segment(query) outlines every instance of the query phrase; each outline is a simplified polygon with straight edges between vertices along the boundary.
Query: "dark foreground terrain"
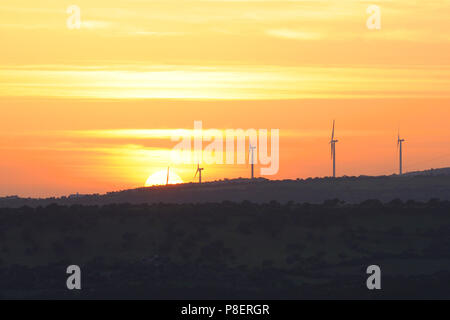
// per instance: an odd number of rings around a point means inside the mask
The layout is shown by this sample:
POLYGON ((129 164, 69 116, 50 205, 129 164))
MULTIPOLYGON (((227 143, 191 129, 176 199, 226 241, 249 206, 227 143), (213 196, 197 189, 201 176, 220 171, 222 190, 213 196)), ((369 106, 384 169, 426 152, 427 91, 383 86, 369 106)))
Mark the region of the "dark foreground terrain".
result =
POLYGON ((217 298, 242 299, 270 299, 349 298, 366 299, 389 298, 450 298, 450 202, 434 200, 421 202, 395 200, 384 204, 374 200, 355 204, 348 204, 338 201, 327 201, 321 205, 270 202, 266 204, 241 203, 177 204, 82 206, 78 205, 68 206, 52 205, 34 208, 0 209, 0 298, 89 298, 212 299, 217 298), (80 265, 82 272, 82 291, 70 291, 66 289, 66 267, 73 264, 80 265), (382 273, 382 290, 369 291, 366 286, 366 268, 371 264, 379 265, 382 273))

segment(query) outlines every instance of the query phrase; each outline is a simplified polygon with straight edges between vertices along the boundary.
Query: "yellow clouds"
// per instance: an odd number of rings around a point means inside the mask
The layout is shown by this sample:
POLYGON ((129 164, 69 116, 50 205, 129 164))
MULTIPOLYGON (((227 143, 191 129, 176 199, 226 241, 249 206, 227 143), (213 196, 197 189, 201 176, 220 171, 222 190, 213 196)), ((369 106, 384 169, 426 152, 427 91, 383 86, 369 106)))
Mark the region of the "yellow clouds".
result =
POLYGON ((0 96, 64 97, 81 98, 128 99, 163 98, 172 99, 220 99, 231 100, 236 99, 247 100, 314 98, 375 97, 450 97, 450 68, 444 66, 438 67, 413 66, 395 67, 331 67, 236 66, 210 66, 206 67, 190 66, 110 66, 73 67, 61 65, 32 67, 5 67, 0 70, 0 96))
POLYGON ((64 133, 70 136, 80 137, 101 138, 106 138, 137 139, 170 139, 174 136, 188 137, 193 137, 195 133, 194 130, 188 129, 115 129, 111 130, 89 130, 69 131, 64 133))
POLYGON ((322 37, 320 33, 312 32, 307 32, 294 30, 284 29, 278 29, 276 30, 269 30, 268 29, 267 34, 271 36, 290 39, 303 40, 314 40, 319 39, 322 37))
POLYGON ((74 2, 81 10, 81 29, 69 30, 65 24, 69 16, 65 11, 69 3, 46 0, 36 3, 30 0, 3 0, 0 6, 0 32, 4 46, 0 52, 0 96, 25 96, 108 99, 285 99, 327 97, 448 97, 448 70, 450 51, 450 22, 447 15, 450 9, 450 1, 425 1, 413 4, 406 0, 392 1, 377 1, 382 11, 381 31, 368 30, 366 26, 368 2, 362 1, 171 1, 79 0, 74 2))
MULTIPOLYGON (((444 41, 442 34, 450 32, 450 23, 448 16, 450 4, 447 0, 413 2, 404 0, 390 1, 375 1, 382 9, 382 29, 377 33, 366 29, 367 7, 372 2, 355 0, 303 1, 196 1, 172 0, 168 1, 82 0, 71 2, 43 0, 38 5, 33 0, 2 0, 0 7, 0 31, 3 40, 8 46, 6 52, 0 52, 3 63, 24 64, 36 61, 40 63, 71 62, 84 63, 88 60, 129 61, 145 61, 189 63, 201 61, 210 64, 214 61, 232 61, 246 64, 255 62, 260 64, 269 60, 273 64, 301 65, 306 57, 315 57, 311 62, 322 64, 327 62, 321 52, 332 52, 336 45, 344 41, 343 45, 350 47, 363 63, 371 62, 376 55, 376 51, 369 54, 361 52, 367 41, 373 41, 379 52, 392 51, 392 40, 396 41, 395 48, 397 55, 391 55, 395 62, 401 62, 400 56, 410 51, 403 42, 414 41, 425 44, 444 41), (69 4, 75 4, 81 9, 81 30, 68 30, 65 23, 69 16, 65 11, 69 4), (308 41, 319 40, 312 48, 300 47, 293 40, 309 47, 308 41), (280 43, 277 38, 292 40, 280 43), (291 57, 287 52, 296 53, 291 57)), ((439 53, 428 52, 424 58, 431 58, 439 53)), ((356 62, 354 57, 344 62, 356 62)))

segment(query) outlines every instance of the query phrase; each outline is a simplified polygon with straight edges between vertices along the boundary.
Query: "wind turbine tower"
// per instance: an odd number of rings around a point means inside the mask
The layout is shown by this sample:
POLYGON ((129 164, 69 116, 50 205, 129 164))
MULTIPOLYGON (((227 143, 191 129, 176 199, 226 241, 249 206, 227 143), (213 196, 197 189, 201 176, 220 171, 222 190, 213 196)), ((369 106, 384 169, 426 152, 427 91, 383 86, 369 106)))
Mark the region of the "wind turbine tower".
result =
POLYGON ((198 166, 194 177, 194 180, 198 173, 199 177, 199 184, 203 183, 202 182, 202 170, 204 170, 204 168, 200 168, 199 164, 198 162, 198 166))
POLYGON ((330 142, 331 148, 331 155, 333 163, 333 178, 337 177, 336 176, 336 151, 335 144, 339 141, 334 138, 335 132, 335 120, 333 120, 333 125, 332 134, 330 142))
POLYGON ((254 179, 254 151, 256 148, 256 146, 252 146, 250 143, 249 150, 249 151, 251 155, 251 162, 250 160, 251 166, 251 179, 254 179))
POLYGON ((402 145, 405 140, 400 138, 400 132, 398 135, 397 147, 399 151, 399 175, 402 175, 403 173, 403 160, 402 149, 402 145))
POLYGON ((166 185, 170 184, 169 183, 169 175, 170 165, 167 169, 167 176, 166 185))

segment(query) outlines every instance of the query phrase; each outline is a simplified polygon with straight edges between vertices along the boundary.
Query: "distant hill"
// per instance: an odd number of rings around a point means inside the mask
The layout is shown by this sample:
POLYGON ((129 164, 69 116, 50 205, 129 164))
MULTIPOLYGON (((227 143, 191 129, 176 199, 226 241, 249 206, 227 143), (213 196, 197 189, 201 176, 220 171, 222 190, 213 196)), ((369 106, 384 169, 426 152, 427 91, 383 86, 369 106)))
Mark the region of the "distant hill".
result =
POLYGON ((444 175, 450 175, 450 168, 439 168, 437 169, 432 169, 421 171, 419 171, 409 172, 404 175, 414 176, 421 175, 431 176, 444 175))
POLYGON ((376 199, 386 202, 396 199, 406 200, 426 201, 433 199, 450 200, 450 168, 446 168, 411 173, 401 176, 394 175, 373 177, 369 176, 330 178, 314 178, 291 180, 269 180, 261 178, 252 180, 248 179, 237 179, 208 182, 201 184, 191 183, 175 185, 140 188, 107 193, 102 195, 79 195, 67 197, 39 199, 12 197, 0 198, 0 207, 45 206, 54 203, 65 205, 100 205, 118 203, 129 203, 133 204, 148 203, 197 203, 230 201, 241 202, 246 200, 257 203, 265 203, 273 200, 282 203, 291 201, 299 203, 321 203, 327 200, 336 199, 350 203, 357 203, 370 199, 376 199))

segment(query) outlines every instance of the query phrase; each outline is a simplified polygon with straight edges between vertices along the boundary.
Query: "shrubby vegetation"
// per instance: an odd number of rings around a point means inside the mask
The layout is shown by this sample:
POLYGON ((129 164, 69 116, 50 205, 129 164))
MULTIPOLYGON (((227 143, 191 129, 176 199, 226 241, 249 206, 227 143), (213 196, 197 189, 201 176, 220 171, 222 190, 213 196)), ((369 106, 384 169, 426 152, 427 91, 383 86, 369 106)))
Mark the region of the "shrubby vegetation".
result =
POLYGON ((435 200, 424 202, 394 200, 386 203, 371 199, 354 205, 337 200, 330 200, 320 204, 279 203, 275 201, 264 204, 256 204, 248 201, 196 204, 146 204, 80 205, 64 206, 53 204, 43 207, 0 208, 0 295, 4 297, 127 297, 150 298, 332 298, 354 297, 359 298, 450 297, 450 291, 447 284, 450 279, 450 202, 435 200), (78 294, 65 289, 65 268, 70 264, 79 264, 83 273, 83 290, 78 294), (378 264, 382 270, 383 291, 370 293, 366 288, 366 267, 371 264, 378 264))

